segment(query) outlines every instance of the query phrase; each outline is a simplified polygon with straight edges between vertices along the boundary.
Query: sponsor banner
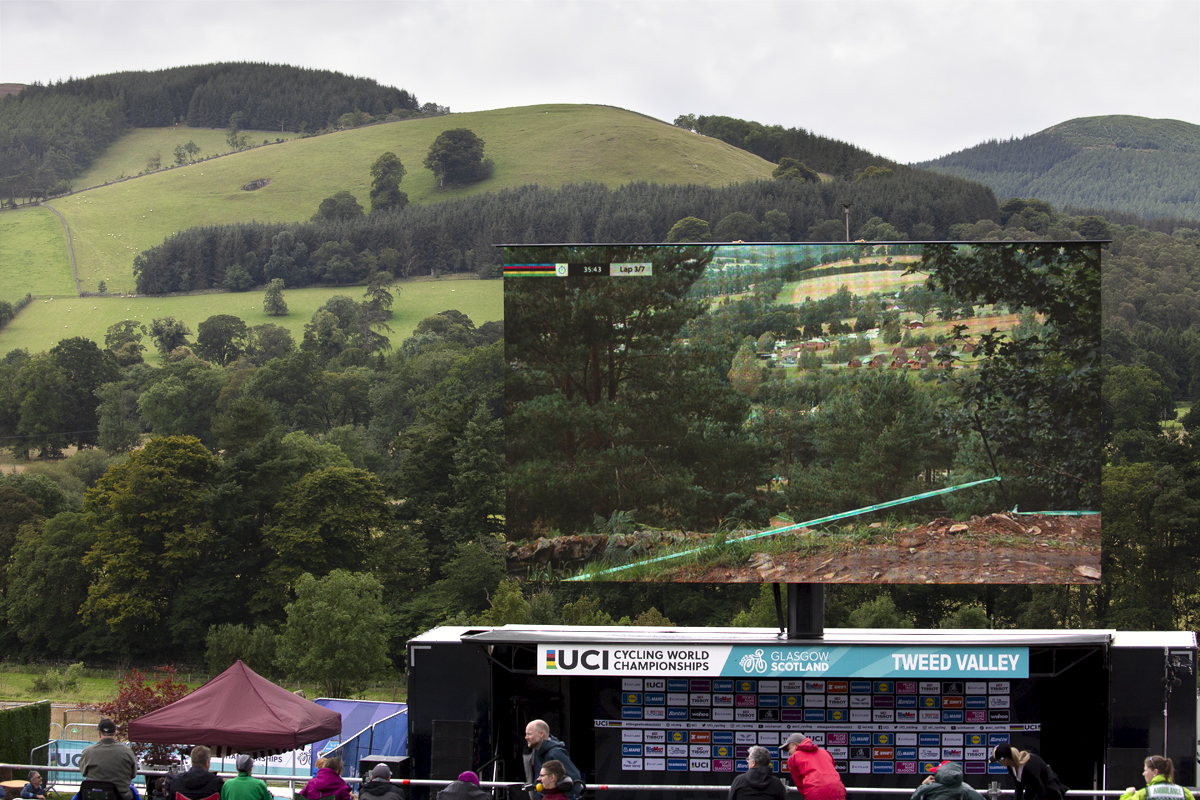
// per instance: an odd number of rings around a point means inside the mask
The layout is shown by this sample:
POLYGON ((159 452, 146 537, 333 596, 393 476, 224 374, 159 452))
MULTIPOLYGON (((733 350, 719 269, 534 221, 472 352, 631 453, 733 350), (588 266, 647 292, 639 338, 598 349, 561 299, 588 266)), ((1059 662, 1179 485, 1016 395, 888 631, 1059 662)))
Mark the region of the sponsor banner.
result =
POLYGON ((875 774, 894 774, 894 764, 890 761, 874 761, 872 764, 872 772, 875 774))
POLYGON ((895 765, 895 774, 912 775, 917 775, 917 762, 913 761, 898 761, 895 765))
MULTIPOLYGON (((990 695, 1007 694, 1010 679, 1028 678, 1028 647, 893 647, 869 645, 855 646, 777 646, 758 647, 725 645, 693 646, 683 648, 598 644, 539 644, 536 670, 541 675, 579 674, 584 675, 640 676, 646 681, 665 674, 685 679, 667 679, 667 692, 697 693, 714 691, 715 681, 694 681, 689 678, 754 678, 735 681, 735 693, 759 693, 757 678, 765 679, 771 693, 784 691, 783 679, 804 679, 807 673, 820 678, 827 692, 835 691, 828 678, 870 677, 874 680, 851 681, 850 692, 895 693, 894 678, 926 678, 918 683, 921 694, 927 694, 926 684, 938 686, 938 693, 964 694, 965 682, 939 680, 943 678, 998 678, 987 682, 990 695)), ((640 687, 630 684, 628 691, 649 691, 645 682, 640 687)))
POLYGON ((713 758, 711 762, 713 772, 734 772, 734 766, 735 762, 733 759, 725 758, 713 758))
POLYGON ((870 774, 871 770, 871 761, 850 761, 849 766, 849 770, 850 774, 870 774))
POLYGON ((622 770, 637 771, 642 771, 643 767, 643 758, 622 758, 622 770))
POLYGON ((622 756, 643 756, 643 745, 639 744, 623 744, 621 750, 622 756))
POLYGON ((621 733, 621 738, 622 742, 642 742, 644 734, 643 730, 633 729, 623 729, 621 733))
POLYGON ((644 769, 647 771, 666 771, 666 760, 662 758, 644 758, 644 769))

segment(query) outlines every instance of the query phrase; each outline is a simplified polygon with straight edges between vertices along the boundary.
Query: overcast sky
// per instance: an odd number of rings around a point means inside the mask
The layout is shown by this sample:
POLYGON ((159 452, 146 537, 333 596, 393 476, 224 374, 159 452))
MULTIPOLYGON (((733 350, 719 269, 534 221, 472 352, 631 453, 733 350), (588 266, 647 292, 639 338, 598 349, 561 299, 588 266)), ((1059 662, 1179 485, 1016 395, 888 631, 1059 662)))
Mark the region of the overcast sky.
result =
POLYGON ((672 0, 661 2, 469 0, 352 2, 242 1, 66 2, 3 0, 0 4, 0 82, 18 83, 223 61, 259 61, 335 70, 392 85, 460 112, 547 103, 592 103, 622 107, 670 122, 683 113, 722 115, 811 130, 905 163, 932 158, 991 139, 1023 136, 1075 117, 1120 114, 1200 122, 1200 0, 936 0, 820 0, 672 0))

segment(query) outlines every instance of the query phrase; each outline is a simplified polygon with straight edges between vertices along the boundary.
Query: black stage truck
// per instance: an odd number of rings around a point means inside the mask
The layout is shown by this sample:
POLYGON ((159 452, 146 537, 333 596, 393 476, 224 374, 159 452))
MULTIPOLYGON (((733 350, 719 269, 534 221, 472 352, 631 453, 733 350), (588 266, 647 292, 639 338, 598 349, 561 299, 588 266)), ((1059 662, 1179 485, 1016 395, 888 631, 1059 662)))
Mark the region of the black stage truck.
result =
MULTIPOLYGON (((985 790, 992 780, 1010 787, 1003 769, 987 760, 999 741, 1041 754, 1072 789, 1117 789, 1140 784, 1144 757, 1164 753, 1174 760, 1178 783, 1195 787, 1197 761, 1196 634, 1189 632, 1130 632, 1110 630, 906 630, 828 629, 807 638, 772 629, 530 626, 492 628, 440 627, 408 642, 409 753, 414 777, 451 780, 466 769, 476 770, 484 780, 523 782, 524 728, 529 721, 542 718, 565 744, 588 785, 728 785, 746 766, 746 750, 757 743, 768 748, 782 777, 787 773, 778 745, 792 732, 805 733, 831 752, 847 787, 914 787, 943 759, 963 763, 970 784, 985 790)), ((662 796, 662 790, 610 790, 597 794, 639 800, 662 796)), ((719 794, 692 791, 689 796, 721 798, 719 794)), ((416 797, 430 796, 428 787, 416 787, 416 797)))

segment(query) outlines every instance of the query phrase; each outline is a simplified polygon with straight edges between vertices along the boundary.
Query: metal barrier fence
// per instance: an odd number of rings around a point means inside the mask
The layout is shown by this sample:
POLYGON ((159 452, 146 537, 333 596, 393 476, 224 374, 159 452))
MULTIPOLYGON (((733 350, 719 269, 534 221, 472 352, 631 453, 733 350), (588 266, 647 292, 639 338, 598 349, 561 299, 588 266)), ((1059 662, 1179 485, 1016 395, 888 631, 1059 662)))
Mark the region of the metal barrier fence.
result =
MULTIPOLYGON (((648 791, 663 792, 728 793, 730 787, 726 785, 691 785, 611 784, 596 783, 587 785, 585 790, 597 793, 615 791, 641 792, 648 791)), ((911 796, 917 787, 910 788, 858 787, 846 787, 847 795, 911 796)), ((9 768, 15 770, 38 770, 45 774, 46 770, 79 773, 79 768, 24 764, 0 764, 0 768, 9 768)), ((402 786, 446 786, 456 781, 449 779, 393 779, 391 783, 402 786)), ((1124 794, 1124 790, 1072 789, 1068 792, 1071 797, 1119 797, 1124 794)), ((977 790, 990 800, 1015 796, 1013 790, 1000 788, 999 783, 993 781, 988 788, 977 790)), ((481 781, 480 786, 485 789, 521 789, 523 782, 505 782, 481 781)), ((291 791, 298 784, 306 783, 308 779, 289 779, 277 776, 272 780, 288 783, 291 791)), ((138 770, 138 775, 153 777, 168 775, 166 770, 138 770)), ((236 777, 237 773, 220 772, 216 774, 223 778, 236 777)), ((348 784, 361 783, 360 778, 344 778, 348 784)), ((796 787, 784 784, 789 793, 798 793, 796 787)), ((1194 794, 1200 790, 1196 787, 1187 787, 1194 794)))

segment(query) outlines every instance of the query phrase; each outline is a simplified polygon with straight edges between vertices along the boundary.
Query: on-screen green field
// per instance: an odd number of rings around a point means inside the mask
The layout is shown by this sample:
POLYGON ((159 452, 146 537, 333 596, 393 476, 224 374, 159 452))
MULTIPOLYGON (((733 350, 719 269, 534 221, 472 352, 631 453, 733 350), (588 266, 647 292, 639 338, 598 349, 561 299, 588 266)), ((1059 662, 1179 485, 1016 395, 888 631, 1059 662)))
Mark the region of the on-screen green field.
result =
MULTIPOLYGON (((599 182, 615 187, 635 180, 720 185, 769 178, 773 164, 721 142, 635 113, 602 106, 548 105, 442 116, 375 125, 260 147, 55 199, 51 204, 63 213, 71 228, 81 289, 95 292, 101 279, 111 292, 132 292, 135 287, 132 267, 135 256, 183 228, 248 221, 293 222, 310 219, 322 199, 344 189, 369 206, 370 166, 383 152, 394 151, 408 170, 400 188, 417 204, 532 184, 557 187, 565 183, 599 182), (422 163, 435 137, 449 128, 469 128, 485 141, 485 156, 494 161, 493 177, 473 186, 442 190, 422 163), (271 183, 253 192, 241 187, 261 178, 271 183)), ((20 286, 2 284, 0 296, 26 293, 20 286)))
POLYGON ((50 209, 33 207, 0 214, 0 299, 14 303, 28 293, 39 296, 75 295, 75 285, 68 256, 66 234, 60 219, 50 209))
MULTIPOLYGON (((0 333, 0 356, 19 347, 33 353, 49 350, 62 338, 84 336, 103 347, 106 328, 127 318, 149 326, 154 318, 173 316, 186 322, 194 335, 200 322, 217 313, 238 316, 251 326, 272 323, 288 328, 298 346, 302 340, 304 326, 323 303, 338 293, 361 302, 364 286, 286 289, 283 294, 290 311, 286 317, 270 317, 262 311, 263 288, 246 292, 164 297, 95 297, 55 296, 54 300, 38 299, 20 312, 0 333)), ((448 279, 437 280, 421 279, 396 282, 391 289, 394 296, 391 341, 398 346, 425 317, 454 308, 469 316, 476 326, 503 318, 502 280, 448 279)), ((145 339, 147 363, 157 364, 160 360, 151 340, 145 339)))

